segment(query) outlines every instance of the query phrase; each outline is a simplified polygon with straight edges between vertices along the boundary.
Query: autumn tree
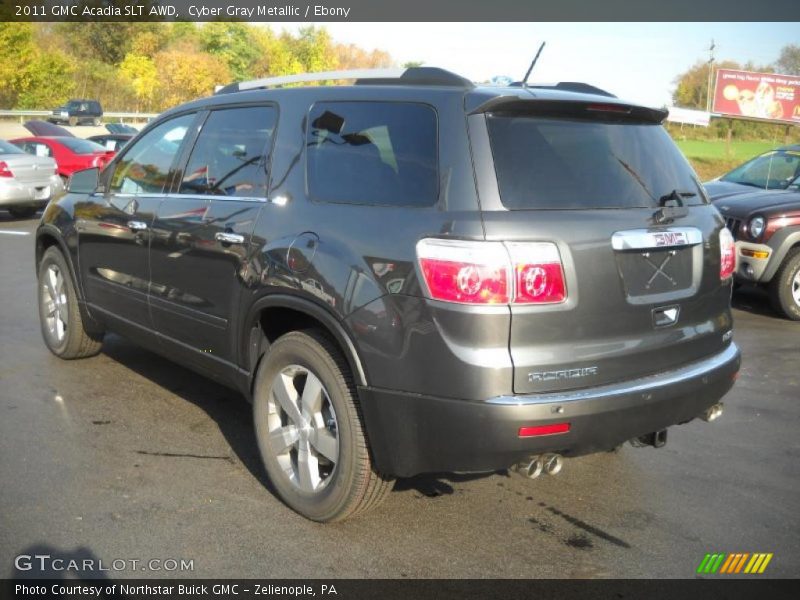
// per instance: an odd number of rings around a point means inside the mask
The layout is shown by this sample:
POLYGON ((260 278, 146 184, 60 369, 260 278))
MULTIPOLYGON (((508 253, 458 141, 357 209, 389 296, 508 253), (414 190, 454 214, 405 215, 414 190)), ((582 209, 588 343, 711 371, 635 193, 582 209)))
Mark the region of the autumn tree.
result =
POLYGON ((269 27, 254 27, 252 34, 253 40, 258 50, 258 57, 252 65, 253 76, 257 78, 270 76, 287 75, 303 72, 303 65, 293 52, 285 36, 277 36, 269 27))
POLYGON ((290 49, 302 66, 305 72, 320 72, 329 71, 336 68, 336 59, 333 52, 333 44, 330 34, 326 29, 313 26, 299 28, 297 38, 284 33, 284 38, 287 42, 290 49))
POLYGON ((392 58, 387 52, 380 50, 367 51, 353 44, 334 44, 333 51, 337 64, 337 68, 342 69, 375 68, 383 68, 392 66, 393 62, 392 58))
POLYGON ((251 25, 239 22, 211 22, 206 24, 200 29, 199 36, 202 50, 221 59, 228 67, 234 79, 239 80, 250 79, 252 75, 253 65, 259 57, 257 44, 254 43, 251 25))
POLYGON ((129 53, 122 62, 119 68, 120 79, 128 85, 137 101, 136 113, 143 107, 145 111, 149 111, 159 87, 158 71, 154 61, 148 56, 141 54, 129 53))
POLYGON ((800 45, 787 45, 782 48, 780 55, 775 64, 777 72, 790 75, 800 76, 800 45))
POLYGON ((68 99, 74 88, 74 78, 75 64, 73 59, 61 51, 56 50, 51 52, 43 51, 38 51, 28 65, 20 71, 17 87, 18 96, 15 104, 20 108, 37 108, 42 106, 55 107, 68 99))
POLYGON ((231 81, 231 75, 227 65, 219 58, 206 53, 176 50, 165 50, 155 55, 154 62, 158 76, 160 108, 164 109, 187 101, 196 98, 209 95, 213 92, 216 85, 223 85, 231 81))
MULTIPOLYGON (((698 62, 693 66, 674 80, 676 87, 672 95, 673 105, 680 107, 706 110, 707 100, 709 72, 709 64, 705 62, 698 62)), ((714 71, 722 68, 738 69, 742 66, 735 62, 726 60, 714 64, 714 71)))
POLYGON ((21 74, 33 60, 37 50, 33 38, 33 26, 29 23, 0 22, 0 56, 9 57, 5 60, 0 60, 0 101, 3 107, 10 107, 15 105, 17 101, 21 74))

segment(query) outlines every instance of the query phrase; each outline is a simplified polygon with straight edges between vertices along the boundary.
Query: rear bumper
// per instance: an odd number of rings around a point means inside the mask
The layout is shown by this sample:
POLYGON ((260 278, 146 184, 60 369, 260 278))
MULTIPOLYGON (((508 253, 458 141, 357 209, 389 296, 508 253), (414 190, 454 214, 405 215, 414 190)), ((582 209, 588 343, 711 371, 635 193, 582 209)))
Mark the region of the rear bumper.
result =
POLYGON ((63 184, 60 178, 55 175, 46 181, 21 183, 16 181, 0 182, 0 207, 21 205, 22 206, 45 206, 53 196, 59 194, 63 191, 63 184), (37 198, 43 191, 44 197, 37 198))
POLYGON ((409 476, 425 472, 478 472, 506 468, 534 454, 552 452, 573 456, 607 450, 629 439, 694 419, 724 396, 732 386, 740 365, 740 350, 732 343, 718 354, 674 370, 645 378, 563 393, 502 396, 479 402, 444 399, 371 388, 359 388, 368 434, 377 468, 384 473, 399 476, 409 476), (526 438, 518 437, 519 428, 524 426, 570 423, 568 433, 526 438))

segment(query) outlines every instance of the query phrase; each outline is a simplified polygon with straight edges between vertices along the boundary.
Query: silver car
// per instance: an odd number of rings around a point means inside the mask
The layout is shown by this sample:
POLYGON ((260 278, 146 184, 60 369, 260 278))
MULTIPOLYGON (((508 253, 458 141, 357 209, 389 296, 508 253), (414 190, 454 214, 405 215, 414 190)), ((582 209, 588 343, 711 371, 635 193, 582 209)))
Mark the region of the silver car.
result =
POLYGON ((63 183, 56 170, 56 163, 53 158, 33 155, 25 152, 13 144, 0 140, 0 208, 5 208, 16 218, 29 218, 53 197, 61 194, 64 189, 63 183))

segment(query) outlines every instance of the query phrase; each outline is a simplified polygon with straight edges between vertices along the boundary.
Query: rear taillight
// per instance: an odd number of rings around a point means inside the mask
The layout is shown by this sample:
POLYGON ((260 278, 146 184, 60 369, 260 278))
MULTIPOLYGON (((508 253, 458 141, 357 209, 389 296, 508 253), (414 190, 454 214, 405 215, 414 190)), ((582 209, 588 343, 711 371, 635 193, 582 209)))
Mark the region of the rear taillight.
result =
POLYGON ((500 304, 509 303, 511 282, 508 253, 503 245, 497 242, 477 242, 424 239, 417 244, 417 254, 422 272, 432 298, 452 302, 472 304, 500 304))
POLYGON ((561 260, 557 247, 551 243, 508 243, 507 246, 511 259, 515 276, 515 303, 556 303, 564 301, 566 297, 566 285, 561 260))
POLYGON ((469 304, 503 304, 508 303, 531 304, 564 302, 567 295, 563 268, 557 247, 552 243, 520 243, 478 242, 432 239, 423 239, 417 245, 417 254, 423 276, 431 297, 438 300, 469 304))
POLYGON ((9 168, 6 162, 2 161, 0 161, 0 177, 3 177, 10 178, 14 176, 12 172, 9 168))
POLYGON ((719 235, 720 247, 720 279, 724 281, 730 278, 736 270, 736 252, 734 239, 730 231, 726 228, 722 228, 719 235))

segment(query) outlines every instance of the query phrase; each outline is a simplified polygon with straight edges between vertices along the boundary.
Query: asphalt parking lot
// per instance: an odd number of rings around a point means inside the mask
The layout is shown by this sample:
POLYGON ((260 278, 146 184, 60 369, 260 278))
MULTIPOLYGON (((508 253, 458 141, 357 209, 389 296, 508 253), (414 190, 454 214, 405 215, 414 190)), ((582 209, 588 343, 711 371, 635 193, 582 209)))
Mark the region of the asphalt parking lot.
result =
MULTIPOLYGON (((626 447, 620 452, 567 460, 561 475, 530 481, 513 474, 428 476, 399 481, 388 501, 375 511, 342 524, 323 525, 308 522, 281 504, 270 492, 255 449, 249 406, 236 394, 115 336, 108 336, 101 355, 84 361, 64 362, 49 354, 40 338, 36 306, 33 243, 34 220, 16 221, 0 210, 0 548, 0 577, 15 577, 14 558, 21 554, 48 554, 68 558, 114 560, 193 559, 194 571, 169 574, 194 577, 582 577, 691 578, 706 552, 774 552, 764 577, 794 577, 800 572, 800 324, 776 318, 763 294, 746 290, 735 299, 735 339, 744 352, 743 369, 721 419, 713 423, 696 422, 671 429, 665 449, 626 447)), ((167 573, 126 568, 113 577, 160 577, 167 573)))

